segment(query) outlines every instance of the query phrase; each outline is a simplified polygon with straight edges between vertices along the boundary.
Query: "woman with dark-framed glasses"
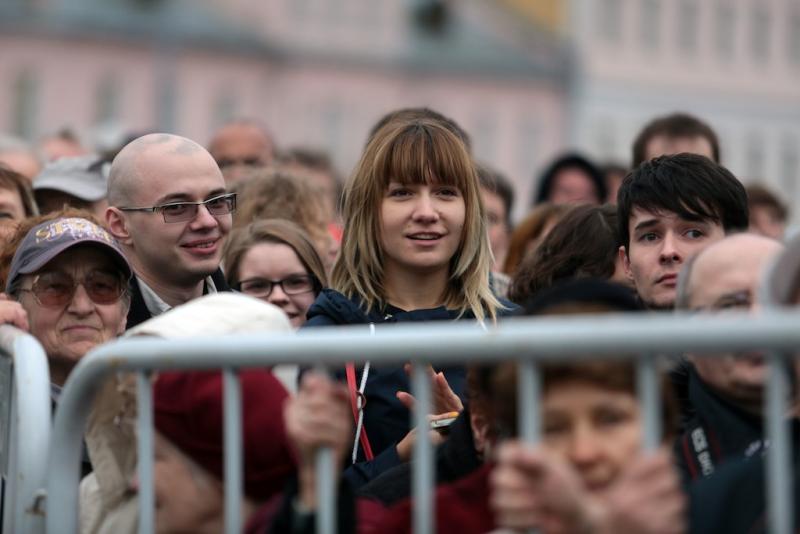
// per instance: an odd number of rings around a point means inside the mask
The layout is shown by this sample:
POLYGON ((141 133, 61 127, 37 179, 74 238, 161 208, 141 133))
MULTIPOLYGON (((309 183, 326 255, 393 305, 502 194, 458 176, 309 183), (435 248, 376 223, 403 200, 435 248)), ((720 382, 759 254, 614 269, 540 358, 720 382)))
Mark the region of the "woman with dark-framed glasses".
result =
POLYGON ((236 291, 258 298, 275 305, 285 312, 294 328, 302 326, 306 320, 306 313, 323 287, 328 285, 323 263, 310 238, 300 227, 291 221, 279 219, 267 219, 256 221, 231 233, 224 254, 224 263, 228 285, 236 291))
POLYGON ((78 361, 96 346, 111 340, 124 332, 130 300, 128 285, 133 272, 114 238, 85 211, 71 209, 27 220, 17 231, 8 247, 14 250, 5 284, 6 298, 0 306, 0 321, 27 328, 42 345, 49 360, 50 378, 55 396, 78 361))

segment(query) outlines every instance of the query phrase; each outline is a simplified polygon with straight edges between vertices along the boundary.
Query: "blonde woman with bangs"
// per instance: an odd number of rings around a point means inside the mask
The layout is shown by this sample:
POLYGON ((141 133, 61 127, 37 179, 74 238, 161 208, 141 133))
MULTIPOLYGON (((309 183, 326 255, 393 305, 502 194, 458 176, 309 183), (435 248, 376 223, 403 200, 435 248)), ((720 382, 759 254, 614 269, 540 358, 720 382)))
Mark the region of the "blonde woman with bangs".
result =
MULTIPOLYGON (((489 288, 489 275, 492 259, 476 171, 463 139, 453 131, 453 125, 433 116, 405 116, 398 114, 377 130, 368 143, 359 162, 344 191, 343 208, 344 233, 340 253, 333 267, 330 289, 324 289, 310 309, 305 327, 362 324, 375 328, 385 324, 418 321, 469 319, 483 323, 508 313, 513 304, 498 301, 489 288)), ((369 363, 336 371, 337 378, 347 381, 353 403, 356 434, 351 465, 344 474, 355 487, 408 460, 415 435, 409 431, 409 381, 404 367, 370 367, 369 363)), ((465 371, 463 366, 431 370, 434 385, 435 413, 444 417, 447 412, 458 411, 463 407, 458 395, 464 393, 465 371)))

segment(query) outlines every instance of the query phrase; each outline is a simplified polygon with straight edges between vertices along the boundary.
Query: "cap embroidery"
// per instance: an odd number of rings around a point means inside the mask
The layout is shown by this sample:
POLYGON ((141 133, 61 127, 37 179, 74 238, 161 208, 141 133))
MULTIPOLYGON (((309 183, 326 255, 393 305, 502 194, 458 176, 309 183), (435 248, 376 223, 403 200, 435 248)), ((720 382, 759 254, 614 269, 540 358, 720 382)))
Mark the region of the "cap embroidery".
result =
POLYGON ((84 219, 78 218, 66 218, 59 219, 40 229, 35 233, 36 243, 51 241, 61 238, 65 233, 75 239, 82 239, 89 238, 104 241, 110 245, 114 245, 114 241, 111 235, 102 228, 84 219))

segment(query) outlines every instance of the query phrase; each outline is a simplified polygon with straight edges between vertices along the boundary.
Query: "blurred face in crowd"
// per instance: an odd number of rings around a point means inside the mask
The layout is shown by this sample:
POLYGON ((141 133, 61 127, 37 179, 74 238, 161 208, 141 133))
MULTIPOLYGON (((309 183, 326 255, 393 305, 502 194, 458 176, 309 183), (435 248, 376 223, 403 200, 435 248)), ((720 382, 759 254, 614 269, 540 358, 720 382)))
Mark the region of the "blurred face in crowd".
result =
MULTIPOLYGON (((231 213, 212 215, 207 205, 199 205, 192 216, 193 206, 188 206, 184 211, 189 214, 177 221, 165 221, 167 210, 145 211, 121 211, 118 206, 109 208, 106 213, 109 228, 126 249, 131 263, 138 276, 154 289, 165 288, 197 289, 206 277, 215 272, 220 264, 224 242, 233 222, 231 213)), ((126 203, 126 207, 147 207, 168 205, 179 202, 199 202, 216 199, 214 206, 225 203, 219 198, 226 193, 225 182, 215 162, 203 148, 188 139, 154 134, 133 142, 124 162, 115 160, 114 165, 129 165, 133 172, 129 179, 130 189, 126 203)))
POLYGON ((482 202, 485 210, 490 242, 495 261, 493 269, 496 269, 504 263, 509 243, 509 229, 506 223, 508 214, 505 205, 501 196, 481 186, 480 190, 482 202))
POLYGON ((690 153, 705 156, 713 160, 713 153, 712 146, 708 139, 702 136, 686 137, 670 137, 663 135, 659 135, 652 138, 647 144, 645 152, 647 161, 659 156, 683 153, 690 153))
POLYGON ((578 168, 572 168, 568 167, 559 171, 557 175, 554 177, 549 197, 550 202, 556 204, 598 204, 600 200, 594 182, 585 172, 578 168))
POLYGON ((293 327, 298 328, 305 322, 308 309, 315 300, 315 283, 312 275, 306 269, 293 248, 284 243, 262 242, 251 247, 242 258, 239 269, 240 291, 275 305, 283 310, 291 321, 293 327))
POLYGON ((438 183, 424 184, 406 184, 391 181, 383 197, 380 213, 380 242, 384 257, 384 271, 387 278, 394 275, 413 276, 449 273, 449 262, 458 249, 466 216, 465 200, 459 188, 438 183))
POLYGON ((16 150, 0 153, 0 164, 3 164, 12 170, 24 176, 32 181, 35 176, 41 171, 41 165, 33 153, 25 150, 16 150))
POLYGON ((712 220, 686 220, 672 212, 654 212, 634 207, 629 222, 630 245, 626 254, 624 247, 620 247, 619 252, 628 278, 633 282, 640 297, 647 306, 656 309, 669 309, 674 306, 678 273, 685 262, 710 244, 720 240, 724 237, 724 230, 720 224, 712 220))
POLYGON ((764 205, 756 205, 750 207, 749 216, 750 225, 748 231, 775 239, 782 239, 786 228, 786 223, 780 219, 771 207, 764 205))
MULTIPOLYGON (((691 270, 687 288, 688 294, 688 306, 690 310, 706 313, 721 313, 732 310, 755 311, 759 285, 766 269, 783 248, 779 241, 750 234, 741 234, 729 237, 709 247, 698 256, 691 270)), ((759 352, 741 354, 729 354, 708 358, 689 356, 701 378, 722 396, 760 413, 762 393, 767 370, 763 354, 759 352)))
POLYGON ((91 246, 77 246, 63 252, 34 274, 24 276, 21 281, 20 302, 28 314, 31 334, 41 343, 50 361, 52 382, 61 384, 70 370, 84 355, 97 346, 114 338, 124 332, 128 307, 128 300, 120 288, 126 287, 123 275, 108 254, 91 246), (103 302, 95 302, 90 294, 100 294, 103 302), (107 296, 116 294, 120 297, 106 303, 107 296), (63 295, 63 303, 59 301, 58 295, 63 295))
POLYGON ((209 151, 217 163, 228 183, 232 183, 241 179, 254 169, 266 167, 271 164, 274 158, 274 149, 272 141, 266 133, 256 125, 247 123, 234 123, 223 127, 216 133, 209 146, 209 151))
MULTIPOLYGON (((222 483, 194 462, 167 439, 156 431, 154 453, 154 470, 155 516, 156 530, 157 534, 198 533, 214 533, 223 531, 224 505, 224 493, 222 483)), ((133 489, 138 491, 138 479, 133 479, 133 489)))
POLYGON ((18 223, 25 219, 25 210, 22 198, 16 189, 8 189, 0 187, 0 240, 7 238, 15 229, 18 223))
POLYGON ((542 405, 544 445, 575 468, 589 491, 600 491, 607 488, 618 476, 628 461, 638 453, 641 442, 641 431, 640 416, 637 399, 630 392, 613 390, 587 381, 575 379, 556 383, 545 392, 542 405))
POLYGON ((88 154, 88 150, 81 145, 77 140, 56 135, 48 137, 41 142, 39 146, 39 151, 43 156, 46 161, 54 161, 63 157, 73 157, 82 156, 88 154))

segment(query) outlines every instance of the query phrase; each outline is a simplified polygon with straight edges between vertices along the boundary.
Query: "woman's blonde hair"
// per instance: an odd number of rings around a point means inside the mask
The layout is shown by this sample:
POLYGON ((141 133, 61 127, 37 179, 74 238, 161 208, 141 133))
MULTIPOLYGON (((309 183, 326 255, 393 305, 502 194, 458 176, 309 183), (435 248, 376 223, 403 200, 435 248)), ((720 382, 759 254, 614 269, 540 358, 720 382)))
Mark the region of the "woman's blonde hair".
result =
POLYGON ((443 305, 463 313, 469 309, 480 321, 487 316, 494 320, 500 303, 489 288, 489 273, 492 260, 484 213, 479 194, 478 180, 473 162, 463 142, 446 127, 436 120, 417 118, 391 120, 378 130, 369 142, 344 190, 342 211, 344 230, 342 245, 331 276, 332 287, 351 298, 358 296, 368 312, 386 302, 384 271, 384 254, 380 245, 381 203, 391 180, 413 185, 437 183, 458 188, 463 195, 465 206, 465 219, 458 248, 450 262, 448 283, 442 297, 443 305))

